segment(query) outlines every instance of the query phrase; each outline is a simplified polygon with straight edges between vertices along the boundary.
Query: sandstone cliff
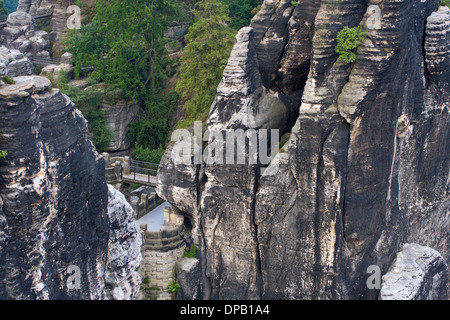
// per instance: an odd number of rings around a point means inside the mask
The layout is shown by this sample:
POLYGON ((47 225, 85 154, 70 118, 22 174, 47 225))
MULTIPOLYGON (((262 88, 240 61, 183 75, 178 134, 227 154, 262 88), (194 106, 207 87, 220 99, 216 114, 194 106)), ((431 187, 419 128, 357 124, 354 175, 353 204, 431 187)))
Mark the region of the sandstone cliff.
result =
POLYGON ((140 236, 133 222, 133 211, 122 195, 106 185, 104 160, 96 151, 87 134, 87 122, 68 97, 53 87, 48 79, 34 75, 14 77, 15 84, 0 86, 0 127, 4 133, 0 148, 8 151, 8 156, 0 161, 0 197, 2 201, 0 216, 0 299, 132 299, 136 297, 140 282, 140 277, 135 270, 140 261, 140 236))
POLYGON ((379 291, 366 287, 367 270, 370 265, 378 265, 384 275, 404 243, 413 242, 433 248, 449 263, 449 102, 450 38, 450 9, 438 6, 439 0, 410 1, 346 0, 300 0, 295 7, 290 1, 266 0, 248 28, 241 28, 208 118, 208 130, 278 128, 281 134, 290 133, 290 139, 267 168, 277 166, 275 175, 261 174, 262 165, 174 164, 170 146, 160 165, 158 193, 189 219, 192 225, 192 237, 199 249, 202 297, 217 299, 376 299, 379 291), (337 33, 345 26, 353 27, 361 24, 367 36, 356 52, 356 63, 348 64, 338 61, 335 51, 337 33), (373 21, 378 11, 380 20, 373 21))

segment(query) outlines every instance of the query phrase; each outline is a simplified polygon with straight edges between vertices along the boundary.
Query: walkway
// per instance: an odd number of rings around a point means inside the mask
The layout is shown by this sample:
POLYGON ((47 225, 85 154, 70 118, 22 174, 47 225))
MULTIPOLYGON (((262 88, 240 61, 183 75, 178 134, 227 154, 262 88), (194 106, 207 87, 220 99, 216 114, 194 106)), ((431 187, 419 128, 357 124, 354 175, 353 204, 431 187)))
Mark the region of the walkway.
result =
POLYGON ((131 183, 150 186, 152 187, 156 187, 158 182, 157 174, 158 164, 157 164, 130 159, 130 163, 126 174, 122 169, 122 181, 127 183, 131 183))
MULTIPOLYGON (((44 15, 33 16, 34 19, 40 19, 49 17, 53 15, 54 8, 52 7, 50 12, 43 14, 44 15)), ((7 23, 7 17, 2 17, 4 18, 0 18, 0 28, 5 27, 7 23)))
POLYGON ((160 229, 164 224, 164 208, 170 206, 170 202, 164 202, 148 213, 136 221, 139 225, 143 223, 147 224, 147 230, 150 231, 160 231, 160 229))

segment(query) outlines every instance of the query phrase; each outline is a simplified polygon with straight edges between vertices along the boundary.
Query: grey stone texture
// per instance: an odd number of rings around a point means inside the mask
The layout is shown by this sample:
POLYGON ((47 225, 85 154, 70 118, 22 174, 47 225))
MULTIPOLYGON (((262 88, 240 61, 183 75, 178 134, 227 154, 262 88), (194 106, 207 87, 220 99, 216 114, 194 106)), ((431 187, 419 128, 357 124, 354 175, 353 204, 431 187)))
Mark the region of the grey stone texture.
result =
POLYGON ((132 210, 121 195, 108 189, 105 179, 105 166, 103 157, 97 153, 87 134, 87 122, 68 97, 53 87, 48 79, 35 75, 14 77, 15 84, 0 86, 0 126, 3 131, 3 138, 0 143, 1 150, 7 150, 8 156, 0 161, 0 195, 2 206, 0 213, 0 299, 107 299, 111 298, 130 299, 136 296, 140 281, 134 269, 139 262, 139 233, 131 224, 132 210), (70 266, 77 266, 80 271, 80 290, 70 289, 67 284, 70 275, 68 271, 70 266))
POLYGON ((405 244, 397 255, 392 265, 387 272, 382 278, 382 283, 379 300, 448 300, 448 292, 447 288, 448 280, 448 268, 442 256, 436 251, 431 248, 414 244, 405 244))
MULTIPOLYGON (((385 2, 352 0, 336 1, 300 0, 294 9, 290 1, 265 1, 250 26, 240 30, 210 112, 207 125, 209 130, 242 129, 280 129, 280 136, 290 131, 289 140, 268 167, 275 175, 261 174, 262 165, 174 164, 171 154, 173 147, 168 148, 159 168, 157 192, 192 223, 192 240, 197 246, 201 269, 202 299, 377 299, 379 290, 369 290, 366 285, 368 265, 378 265, 385 274, 404 243, 415 243, 432 248, 440 253, 447 265, 449 261, 449 145, 448 141, 450 88, 448 78, 450 20, 447 9, 438 8, 439 0, 385 2), (352 65, 337 61, 336 35, 343 27, 361 25, 368 36, 356 51, 356 60, 352 65), (379 5, 381 10, 380 29, 368 28, 368 5, 379 5)), ((194 288, 182 288, 186 292, 194 288)))

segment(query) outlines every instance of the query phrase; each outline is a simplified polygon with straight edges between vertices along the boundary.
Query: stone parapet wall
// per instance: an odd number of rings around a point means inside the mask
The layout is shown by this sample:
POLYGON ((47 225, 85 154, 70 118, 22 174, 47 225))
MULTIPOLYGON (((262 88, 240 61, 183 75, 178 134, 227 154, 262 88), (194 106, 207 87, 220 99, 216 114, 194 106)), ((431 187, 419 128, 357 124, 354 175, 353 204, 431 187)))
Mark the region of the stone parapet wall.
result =
POLYGON ((159 197, 156 193, 155 188, 149 187, 144 186, 131 192, 130 199, 130 203, 134 210, 135 216, 135 220, 139 219, 164 202, 164 200, 159 197))
POLYGON ((165 227, 162 228, 161 231, 148 231, 146 230, 142 231, 143 237, 143 251, 147 250, 154 251, 160 251, 165 252, 179 247, 185 245, 184 230, 184 225, 180 225, 173 228, 165 227))
POLYGON ((158 231, 147 231, 147 224, 141 224, 142 244, 141 252, 143 257, 142 265, 144 280, 141 288, 140 299, 147 300, 157 299, 160 300, 168 300, 172 298, 172 294, 169 289, 170 282, 175 280, 175 270, 177 262, 180 260, 186 248, 184 220, 182 216, 178 216, 172 211, 170 207, 166 207, 164 214, 164 226, 158 231))

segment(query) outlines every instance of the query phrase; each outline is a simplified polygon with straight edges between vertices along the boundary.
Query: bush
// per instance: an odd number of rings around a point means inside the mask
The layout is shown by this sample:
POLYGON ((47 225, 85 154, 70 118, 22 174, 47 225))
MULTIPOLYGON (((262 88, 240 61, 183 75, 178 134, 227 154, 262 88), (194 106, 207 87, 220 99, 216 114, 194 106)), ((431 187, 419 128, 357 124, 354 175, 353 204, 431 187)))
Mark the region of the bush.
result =
POLYGON ((5 76, 3 80, 6 84, 15 84, 15 80, 12 78, 8 76, 5 76))
POLYGON ((440 5, 441 6, 446 6, 450 8, 450 0, 441 0, 440 5))
POLYGON ((154 149, 144 148, 139 145, 136 145, 136 149, 134 150, 133 155, 136 160, 138 160, 151 163, 159 164, 164 153, 164 151, 161 145, 156 149, 154 149))
POLYGON ((178 283, 171 280, 169 286, 169 291, 173 292, 171 293, 176 293, 180 289, 180 285, 178 283))
POLYGON ((359 26, 352 28, 345 26, 337 35, 337 45, 334 51, 339 54, 338 60, 347 63, 352 63, 356 60, 356 56, 355 51, 361 42, 362 43, 366 36, 366 33, 364 33, 361 26, 359 26))

